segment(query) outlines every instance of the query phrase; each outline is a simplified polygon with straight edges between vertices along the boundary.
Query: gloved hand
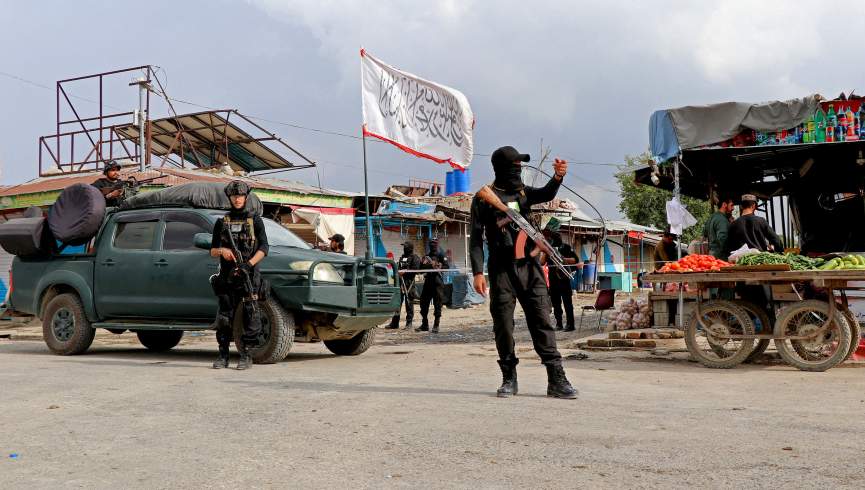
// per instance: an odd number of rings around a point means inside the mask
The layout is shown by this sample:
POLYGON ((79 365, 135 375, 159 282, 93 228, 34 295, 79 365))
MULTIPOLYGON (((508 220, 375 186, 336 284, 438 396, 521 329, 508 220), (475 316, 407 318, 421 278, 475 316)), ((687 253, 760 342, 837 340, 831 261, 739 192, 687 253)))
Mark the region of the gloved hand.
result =
POLYGON ((252 273, 253 267, 250 263, 246 262, 245 262, 238 267, 245 273, 251 275, 252 273))

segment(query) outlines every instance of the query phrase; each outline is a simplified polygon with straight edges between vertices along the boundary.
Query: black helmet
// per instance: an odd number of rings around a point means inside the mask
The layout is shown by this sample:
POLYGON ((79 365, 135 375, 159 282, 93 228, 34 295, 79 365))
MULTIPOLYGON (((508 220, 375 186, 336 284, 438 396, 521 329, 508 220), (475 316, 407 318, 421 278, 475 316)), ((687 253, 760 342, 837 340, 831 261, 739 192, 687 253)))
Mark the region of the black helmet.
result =
POLYGON ((239 180, 235 180, 227 184, 224 190, 225 194, 229 197, 239 195, 248 196, 251 191, 250 186, 244 182, 239 180))
POLYGON ((107 174, 110 170, 115 169, 119 170, 121 169, 121 165, 112 159, 111 161, 107 162, 104 167, 103 170, 103 174, 107 174))

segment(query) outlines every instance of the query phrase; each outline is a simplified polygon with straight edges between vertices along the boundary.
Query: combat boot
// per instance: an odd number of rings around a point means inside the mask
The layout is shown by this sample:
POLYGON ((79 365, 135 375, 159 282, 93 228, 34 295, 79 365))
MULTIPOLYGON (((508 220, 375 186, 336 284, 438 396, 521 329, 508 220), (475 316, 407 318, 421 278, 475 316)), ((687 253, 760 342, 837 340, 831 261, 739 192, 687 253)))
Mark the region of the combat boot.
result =
POLYGON ((229 350, 228 346, 219 345, 219 357, 213 363, 211 368, 216 369, 228 368, 229 362, 229 350))
POLYGON ((571 399, 577 399, 578 391, 571 385, 566 377, 563 367, 559 364, 545 366, 548 374, 548 387, 547 396, 556 398, 571 399))
POLYGON ((406 330, 410 330, 412 328, 413 324, 413 320, 411 319, 407 319, 405 324, 405 328, 406 330))
POLYGON ((498 361, 502 374, 502 384, 497 391, 497 397, 507 398, 518 394, 518 385, 517 381, 516 364, 513 362, 507 361, 498 361))
POLYGON ((390 323, 387 327, 384 328, 389 329, 397 329, 399 326, 399 317, 397 316, 398 317, 393 317, 393 318, 390 323))
POLYGON ((417 332, 425 331, 429 331, 429 326, 427 318, 423 318, 421 326, 414 330, 417 332))
POLYGON ((562 324, 557 322, 554 328, 554 330, 561 331, 563 330, 563 328, 562 324))
POLYGON ((439 333, 440 317, 435 317, 434 319, 434 323, 432 328, 431 333, 439 333))
POLYGON ((248 346, 241 341, 240 354, 240 358, 237 365, 237 370, 247 370, 252 366, 253 362, 250 351, 248 346))
POLYGON ((571 332, 571 331, 575 331, 575 325, 572 323, 568 323, 566 327, 565 326, 564 331, 571 332))

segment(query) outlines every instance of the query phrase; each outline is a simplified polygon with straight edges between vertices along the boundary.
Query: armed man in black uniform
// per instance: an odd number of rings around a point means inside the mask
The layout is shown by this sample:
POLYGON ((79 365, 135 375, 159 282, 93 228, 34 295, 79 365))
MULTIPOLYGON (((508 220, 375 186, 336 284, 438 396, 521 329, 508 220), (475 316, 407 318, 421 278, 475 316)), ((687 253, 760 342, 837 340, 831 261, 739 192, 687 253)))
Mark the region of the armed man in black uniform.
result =
MULTIPOLYGON (((420 300, 420 312, 422 319, 422 325, 415 331, 429 331, 428 314, 430 302, 432 301, 434 306, 434 322, 431 333, 438 333, 442 311, 444 287, 444 283, 441 272, 426 272, 420 300)), ((424 256, 421 260, 421 269, 448 269, 449 265, 446 256, 438 247, 438 238, 432 238, 429 244, 429 253, 424 256)))
MULTIPOLYGON (((516 367, 518 363, 513 335, 515 303, 519 301, 525 313, 528 328, 536 351, 547 370, 548 378, 547 396, 574 399, 578 393, 567 380, 556 344, 555 334, 550 321, 550 301, 543 273, 537 258, 529 252, 535 245, 528 241, 524 258, 516 259, 515 246, 519 230, 502 219, 507 216, 476 194, 471 204, 471 227, 470 254, 475 290, 486 296, 488 283, 484 277, 484 238, 489 248, 488 271, 490 279, 490 308, 503 382, 496 394, 500 397, 509 397, 518 393, 516 367)), ((491 189, 501 201, 524 216, 528 216, 532 205, 550 201, 555 197, 567 170, 567 163, 561 160, 554 164, 555 176, 542 188, 525 187, 521 177, 522 163, 531 160, 529 155, 520 153, 510 145, 494 151, 491 158, 495 176, 491 189)))
MULTIPOLYGON (((547 261, 549 281, 549 292, 553 306, 553 312, 556 323, 555 330, 575 331, 575 326, 573 300, 573 290, 570 277, 547 261), (563 316, 566 320, 566 327, 563 327, 563 316)), ((566 268, 571 271, 575 267, 582 267, 576 254, 572 247, 564 242, 558 230, 559 224, 554 217, 544 230, 544 236, 558 252, 561 256, 566 268)))
POLYGON ((103 170, 104 177, 100 178, 90 185, 100 190, 105 198, 107 207, 113 207, 119 204, 120 197, 123 191, 122 186, 122 180, 119 178, 121 167, 117 162, 112 160, 107 163, 103 170))
MULTIPOLYGON (((421 260, 419 256, 414 253, 414 245, 410 240, 403 243, 404 252, 397 262, 401 293, 401 302, 405 303, 406 320, 405 329, 411 328, 414 315, 414 309, 413 304, 416 273, 403 271, 418 270, 421 266, 421 260)), ((393 317, 388 329, 396 329, 399 325, 399 310, 393 317)))
POLYGON ((232 181, 223 190, 231 202, 231 210, 216 222, 213 231, 211 256, 220 258, 219 272, 211 278, 211 283, 218 300, 217 318, 214 324, 219 348, 219 357, 213 364, 213 369, 227 368, 229 361, 229 346, 233 337, 232 320, 238 305, 242 304, 243 332, 239 345, 240 359, 237 366, 238 370, 249 369, 253 363, 249 348, 258 347, 261 328, 261 320, 257 297, 262 284, 258 263, 268 254, 268 242, 262 218, 248 211, 246 201, 252 189, 243 181, 232 181))

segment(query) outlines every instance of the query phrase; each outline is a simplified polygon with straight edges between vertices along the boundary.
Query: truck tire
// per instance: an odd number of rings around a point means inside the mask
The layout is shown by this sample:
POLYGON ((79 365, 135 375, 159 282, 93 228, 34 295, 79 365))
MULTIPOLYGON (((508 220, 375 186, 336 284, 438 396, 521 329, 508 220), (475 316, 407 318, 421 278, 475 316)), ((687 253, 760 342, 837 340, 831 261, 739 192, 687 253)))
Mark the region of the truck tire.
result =
MULTIPOLYGON (((293 346, 295 334, 295 324, 294 315, 285 311, 283 307, 272 298, 262 302, 258 302, 261 314, 262 331, 260 337, 260 346, 250 349, 254 364, 271 364, 279 362, 285 359, 293 346)), ((242 304, 235 313, 234 322, 234 338, 236 347, 240 350, 243 327, 242 304)))
POLYGON ((333 353, 342 356, 354 356, 362 354, 368 350, 374 343, 376 328, 373 328, 362 331, 352 338, 346 339, 325 340, 323 344, 333 353))
POLYGON ((95 330, 87 319, 81 302, 77 295, 72 293, 64 293, 56 296, 49 301, 43 312, 43 339, 50 350, 54 353, 60 355, 76 355, 85 352, 91 345, 95 335, 95 330))
POLYGON ((167 351, 178 345, 185 333, 180 330, 143 330, 136 332, 139 340, 143 346, 152 351, 159 352, 167 351))

